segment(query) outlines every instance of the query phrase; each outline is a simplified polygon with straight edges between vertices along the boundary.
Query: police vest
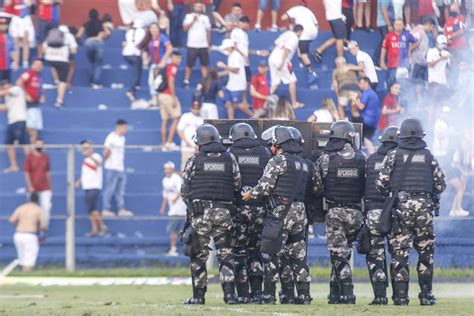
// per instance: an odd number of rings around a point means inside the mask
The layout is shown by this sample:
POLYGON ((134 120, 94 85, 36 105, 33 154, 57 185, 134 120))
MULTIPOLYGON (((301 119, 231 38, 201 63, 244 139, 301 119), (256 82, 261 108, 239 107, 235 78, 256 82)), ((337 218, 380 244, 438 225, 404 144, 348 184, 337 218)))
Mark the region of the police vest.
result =
POLYGON ((381 166, 384 159, 385 155, 377 153, 373 153, 367 160, 366 167, 365 196, 365 199, 373 201, 384 201, 385 199, 383 195, 377 190, 375 186, 375 182, 378 177, 381 166))
POLYGON ((234 198, 233 179, 233 165, 231 155, 226 152, 220 154, 220 156, 209 156, 205 154, 198 154, 195 161, 195 166, 194 175, 191 180, 191 198, 194 199, 209 200, 225 202, 232 202, 234 198))
MULTIPOLYGON (((400 191, 404 191, 408 193, 433 193, 433 173, 431 165, 433 158, 429 150, 425 149, 419 149, 421 150, 416 150, 401 186, 400 191)), ((406 149, 398 148, 396 151, 395 164, 391 175, 390 186, 392 190, 399 185, 401 173, 402 173, 403 165, 407 159, 409 154, 411 151, 406 149)))
POLYGON ((253 187, 257 185, 258 181, 263 175, 263 171, 270 157, 269 153, 264 146, 260 145, 256 147, 246 148, 231 146, 230 151, 235 157, 238 163, 240 170, 242 182, 242 187, 253 187))
POLYGON ((309 170, 309 166, 307 162, 303 159, 294 154, 284 153, 283 154, 287 160, 287 169, 285 173, 279 176, 276 184, 272 194, 276 196, 285 197, 291 197, 293 193, 293 200, 301 201, 305 200, 306 187, 309 170))
POLYGON ((364 193, 365 179, 365 157, 360 152, 356 151, 355 157, 351 159, 346 159, 335 153, 330 155, 327 177, 324 182, 324 195, 326 199, 333 202, 350 203, 360 203, 364 193))

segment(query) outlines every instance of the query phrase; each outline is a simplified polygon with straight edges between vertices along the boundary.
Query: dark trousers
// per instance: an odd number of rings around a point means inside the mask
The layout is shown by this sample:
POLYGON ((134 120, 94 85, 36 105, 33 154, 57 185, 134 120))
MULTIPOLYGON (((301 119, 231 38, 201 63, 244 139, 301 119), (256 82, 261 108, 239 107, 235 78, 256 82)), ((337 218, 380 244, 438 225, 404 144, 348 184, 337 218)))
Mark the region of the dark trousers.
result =
POLYGON ((124 57, 128 64, 132 65, 132 83, 129 89, 130 92, 135 93, 140 84, 140 82, 142 71, 142 60, 141 56, 124 56, 124 57))
POLYGON ((102 40, 88 39, 85 43, 87 57, 91 64, 91 83, 98 84, 100 79, 102 68, 103 60, 104 44, 102 40))
POLYGON ((174 47, 184 47, 185 33, 183 29, 183 24, 184 18, 186 14, 186 6, 182 4, 174 4, 174 8, 171 13, 170 26, 170 39, 174 47))

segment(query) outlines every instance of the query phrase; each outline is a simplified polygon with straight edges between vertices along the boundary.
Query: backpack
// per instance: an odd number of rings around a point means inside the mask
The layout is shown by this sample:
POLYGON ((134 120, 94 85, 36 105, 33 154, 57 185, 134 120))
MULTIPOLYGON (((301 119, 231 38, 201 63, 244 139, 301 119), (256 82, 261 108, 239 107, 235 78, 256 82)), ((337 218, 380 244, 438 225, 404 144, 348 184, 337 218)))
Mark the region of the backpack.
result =
POLYGON ((168 84, 166 76, 166 67, 162 68, 158 68, 156 73, 155 74, 153 82, 153 87, 155 90, 156 91, 160 93, 167 89, 168 88, 168 84))
POLYGON ((58 28, 54 28, 49 31, 47 36, 46 38, 46 42, 47 46, 55 48, 59 48, 64 46, 65 44, 65 34, 58 28))

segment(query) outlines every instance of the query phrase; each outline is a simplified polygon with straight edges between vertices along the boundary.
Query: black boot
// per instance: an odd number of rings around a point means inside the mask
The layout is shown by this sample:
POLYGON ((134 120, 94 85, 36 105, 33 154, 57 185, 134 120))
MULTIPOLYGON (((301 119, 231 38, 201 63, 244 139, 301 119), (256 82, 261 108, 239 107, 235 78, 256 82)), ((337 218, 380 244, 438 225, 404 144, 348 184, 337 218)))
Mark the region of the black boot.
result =
POLYGON ((394 302, 394 305, 403 306, 405 306, 409 304, 408 293, 408 282, 401 282, 395 281, 393 284, 393 296, 392 298, 394 302))
POLYGON ((355 304, 356 300, 356 298, 353 291, 353 285, 352 283, 344 282, 345 283, 341 283, 341 293, 339 301, 340 304, 355 304))
POLYGON ((294 282, 292 281, 288 282, 281 282, 281 289, 279 293, 279 298, 280 304, 295 304, 295 303, 294 282))
POLYGON ((374 293, 375 297, 374 300, 368 305, 386 305, 388 304, 388 300, 386 296, 386 283, 384 282, 378 281, 373 283, 374 293))
POLYGON ((275 304, 275 298, 276 284, 273 282, 265 282, 264 287, 263 295, 261 297, 260 303, 263 304, 275 304))
POLYGON ((330 292, 328 296, 328 304, 339 304, 340 295, 340 291, 338 283, 334 282, 330 282, 330 292))
POLYGON ((307 305, 311 304, 312 300, 312 298, 310 294, 310 283, 308 282, 297 282, 297 289, 298 295, 297 300, 297 304, 307 305))
POLYGON ((257 304, 259 305, 262 294, 262 289, 263 277, 261 276, 251 276, 249 277, 250 281, 251 295, 250 303, 257 304))
POLYGON ((235 286, 233 282, 225 282, 227 283, 223 283, 222 286, 224 294, 224 302, 231 305, 233 304, 237 304, 237 298, 235 292, 235 286))
POLYGON ((418 297, 420 301, 420 305, 426 306, 427 305, 435 305, 436 303, 436 299, 432 293, 432 285, 431 278, 429 278, 419 277, 419 282, 421 290, 421 293, 419 293, 418 297))
POLYGON ((205 304, 205 294, 207 290, 207 288, 197 288, 193 289, 193 297, 190 298, 184 301, 183 304, 190 305, 201 305, 205 304))
POLYGON ((238 299, 239 304, 246 304, 250 302, 250 297, 249 286, 248 282, 236 282, 236 287, 238 299))

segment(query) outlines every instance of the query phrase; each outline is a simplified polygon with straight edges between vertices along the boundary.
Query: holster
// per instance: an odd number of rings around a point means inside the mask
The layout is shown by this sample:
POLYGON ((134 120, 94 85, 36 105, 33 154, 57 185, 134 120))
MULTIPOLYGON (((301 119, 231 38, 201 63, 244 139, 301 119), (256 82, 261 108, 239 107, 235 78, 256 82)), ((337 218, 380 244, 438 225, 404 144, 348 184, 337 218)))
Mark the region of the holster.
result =
POLYGON ((363 225, 361 229, 359 231, 357 235, 356 239, 358 243, 357 248, 358 253, 366 255, 370 253, 371 247, 371 238, 370 231, 367 226, 363 225))
POLYGON ((199 235, 197 233, 191 225, 189 225, 183 233, 182 236, 182 240, 184 244, 184 254, 189 257, 192 258, 197 255, 201 251, 201 247, 199 239, 199 235))

